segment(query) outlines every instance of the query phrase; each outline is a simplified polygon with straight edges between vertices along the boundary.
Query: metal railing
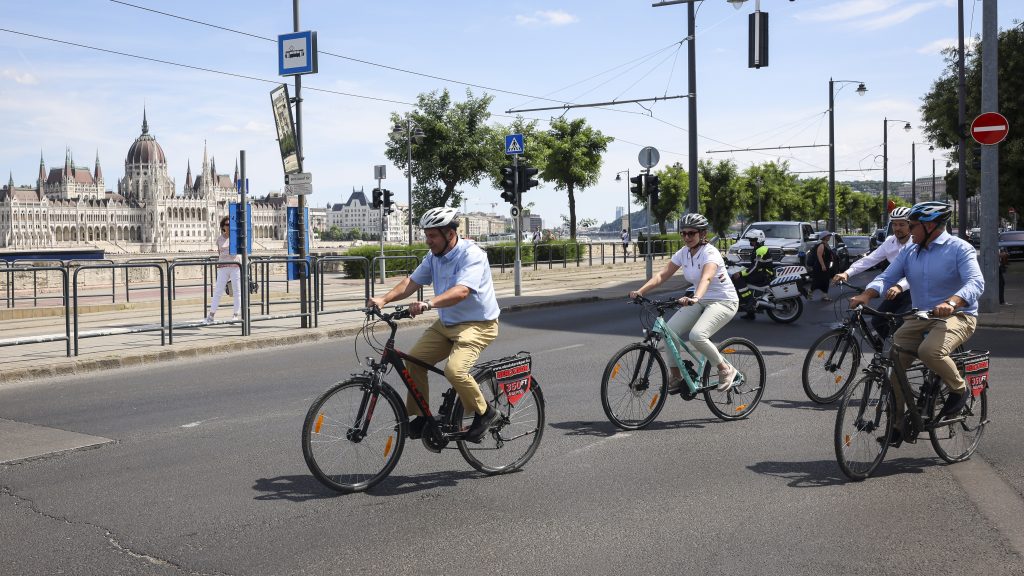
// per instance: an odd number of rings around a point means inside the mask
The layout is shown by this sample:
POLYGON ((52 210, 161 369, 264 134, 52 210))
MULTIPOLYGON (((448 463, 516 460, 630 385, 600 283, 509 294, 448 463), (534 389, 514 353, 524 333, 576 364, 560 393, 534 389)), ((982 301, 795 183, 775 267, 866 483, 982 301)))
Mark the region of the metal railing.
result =
POLYGON ((313 327, 319 327, 319 316, 355 311, 364 306, 371 293, 370 278, 370 260, 360 256, 314 256, 314 289, 313 298, 314 306, 313 327), (328 298, 325 283, 327 272, 324 268, 333 262, 356 262, 362 270, 363 286, 363 293, 361 298, 328 298), (329 302, 353 302, 358 301, 355 307, 329 310, 325 310, 325 304, 329 302))
MULTIPOLYGON (((262 321, 286 318, 293 318, 308 319, 312 317, 314 305, 310 302, 306 303, 306 312, 271 315, 271 304, 277 305, 290 304, 303 304, 301 299, 272 301, 270 291, 270 284, 284 282, 286 286, 286 293, 290 292, 290 280, 287 280, 287 266, 285 266, 285 280, 276 280, 271 278, 270 266, 274 264, 298 264, 301 268, 301 278, 296 282, 307 282, 306 289, 307 299, 312 293, 312 283, 311 264, 308 258, 296 257, 261 257, 257 259, 250 259, 249 264, 250 270, 254 267, 262 271, 262 277, 260 305, 261 312, 259 317, 253 317, 248 310, 243 310, 243 314, 248 314, 249 322, 262 321)), ((300 326, 307 325, 312 324, 305 322, 300 322, 300 326)), ((248 306, 254 305, 251 298, 248 306)))
MULTIPOLYGON (((173 344, 173 331, 175 327, 173 320, 173 309, 175 285, 175 273, 178 268, 197 267, 202 266, 204 274, 204 283, 207 277, 207 269, 218 264, 212 261, 201 261, 183 260, 170 263, 167 268, 167 294, 166 298, 167 312, 167 328, 168 344, 173 344)), ((203 294, 203 314, 204 320, 208 315, 208 292, 204 285, 203 294)), ((193 322, 179 323, 177 327, 192 327, 206 325, 205 321, 201 320, 193 322)), ((244 323, 240 320, 218 322, 219 324, 236 322, 241 325, 242 331, 241 335, 245 335, 244 323)), ((240 268, 241 264, 237 262, 224 263, 220 265, 240 268)))
MULTIPOLYGON (((65 330, 63 334, 53 334, 29 336, 4 339, 0 339, 0 347, 41 343, 57 341, 64 341, 66 345, 66 356, 71 357, 71 328, 70 317, 68 271, 66 267, 62 266, 30 267, 19 268, 8 263, 4 268, 4 272, 16 272, 20 270, 34 270, 57 271, 62 277, 62 302, 65 330)), ((12 287, 13 283, 9 281, 8 286, 12 287)))
POLYGON ((164 269, 158 264, 126 264, 110 264, 80 265, 76 268, 72 277, 73 343, 75 357, 79 355, 79 340, 83 338, 92 338, 112 335, 158 331, 161 335, 161 345, 166 344, 165 316, 165 303, 163 297, 160 298, 160 323, 156 325, 142 325, 101 329, 81 333, 79 327, 79 293, 78 276, 83 271, 109 269, 113 270, 122 269, 127 274, 129 269, 154 268, 158 271, 160 294, 164 292, 164 269))

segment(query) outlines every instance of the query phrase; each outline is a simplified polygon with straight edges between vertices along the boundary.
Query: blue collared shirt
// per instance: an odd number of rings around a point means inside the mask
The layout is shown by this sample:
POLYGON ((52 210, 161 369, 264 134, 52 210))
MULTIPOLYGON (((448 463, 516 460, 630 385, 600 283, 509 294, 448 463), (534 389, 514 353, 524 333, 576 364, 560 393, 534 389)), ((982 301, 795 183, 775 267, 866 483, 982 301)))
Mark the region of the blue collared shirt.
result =
POLYGON ((433 285, 435 297, 457 285, 468 287, 470 292, 466 299, 453 306, 437 309, 441 321, 444 325, 449 326, 465 322, 493 320, 499 317, 500 311, 495 295, 490 267, 486 252, 471 241, 460 238, 450 251, 439 257, 429 252, 410 277, 412 281, 420 285, 433 285))
POLYGON ((909 281, 912 301, 915 307, 922 310, 931 310, 955 295, 964 300, 966 305, 958 310, 975 317, 978 312, 978 300, 984 289, 984 279, 978 263, 975 249, 967 242, 944 231, 929 243, 927 248, 923 250, 916 244, 899 252, 896 258, 878 279, 882 282, 880 291, 876 286, 870 286, 883 294, 899 280, 904 277, 909 281))

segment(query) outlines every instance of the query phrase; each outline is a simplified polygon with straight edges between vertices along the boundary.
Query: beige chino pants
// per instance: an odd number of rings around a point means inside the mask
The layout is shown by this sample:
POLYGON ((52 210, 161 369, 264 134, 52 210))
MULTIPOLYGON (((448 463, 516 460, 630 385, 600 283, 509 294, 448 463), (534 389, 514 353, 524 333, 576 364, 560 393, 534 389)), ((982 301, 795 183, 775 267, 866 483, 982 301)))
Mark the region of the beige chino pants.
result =
MULTIPOLYGON (((439 319, 427 329, 408 354, 429 364, 434 365, 447 357, 447 363, 444 370, 445 375, 457 393, 467 414, 471 412, 482 414, 486 411, 487 406, 478 384, 469 373, 483 351, 498 335, 498 320, 467 322, 446 327, 439 319)), ((428 372, 426 368, 407 361, 406 366, 412 379, 425 399, 429 399, 428 372)), ((421 411, 410 394, 407 398, 407 411, 410 416, 421 415, 421 411)))
MULTIPOLYGON (((954 392, 963 393, 966 388, 965 381, 958 371, 955 362, 948 356, 952 351, 969 339, 976 329, 977 318, 960 312, 948 317, 945 322, 935 319, 908 318, 893 336, 894 343, 902 349, 912 352, 954 392)), ((899 353, 898 368, 904 371, 911 365, 915 358, 913 354, 899 353)), ((900 387, 894 385, 893 389, 896 396, 896 414, 903 414, 904 401, 900 387)))

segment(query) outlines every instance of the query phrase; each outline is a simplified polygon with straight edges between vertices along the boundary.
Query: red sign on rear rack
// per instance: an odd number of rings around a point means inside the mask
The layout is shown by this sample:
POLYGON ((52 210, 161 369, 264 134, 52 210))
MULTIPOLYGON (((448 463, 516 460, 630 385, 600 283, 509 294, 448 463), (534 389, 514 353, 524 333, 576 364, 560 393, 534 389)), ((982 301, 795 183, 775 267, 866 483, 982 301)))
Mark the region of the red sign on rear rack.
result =
POLYGON ((504 359, 494 367, 494 378, 496 389, 496 394, 504 394, 510 404, 514 406, 518 401, 530 391, 532 358, 527 353, 522 353, 508 359, 504 359))

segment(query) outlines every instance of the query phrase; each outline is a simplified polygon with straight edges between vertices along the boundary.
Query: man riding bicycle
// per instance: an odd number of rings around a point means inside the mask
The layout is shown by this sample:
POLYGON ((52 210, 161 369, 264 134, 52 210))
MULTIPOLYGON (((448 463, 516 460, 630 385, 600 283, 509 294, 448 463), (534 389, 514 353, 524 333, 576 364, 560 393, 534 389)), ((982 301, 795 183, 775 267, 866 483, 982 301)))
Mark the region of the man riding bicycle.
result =
MULTIPOLYGON (((897 207, 889 214, 893 233, 876 249, 855 262, 846 271, 835 275, 832 279, 833 284, 846 281, 850 278, 886 260, 891 264, 899 253, 915 244, 910 241, 910 226, 908 218, 911 209, 906 207, 897 207)), ((885 299, 878 308, 879 311, 897 314, 905 313, 912 308, 912 300, 909 284, 906 278, 902 278, 885 292, 885 299)), ((885 318, 876 316, 871 318, 872 326, 882 339, 888 337, 890 328, 885 318)))
MULTIPOLYGON (((472 241, 459 238, 456 208, 439 207, 427 210, 420 221, 430 251, 410 276, 400 282, 385 295, 368 299, 367 305, 380 308, 393 301, 405 299, 425 285, 434 284, 434 298, 411 303, 409 309, 412 317, 437 307, 439 319, 427 329, 408 354, 432 365, 446 358, 445 375, 457 393, 467 413, 471 411, 476 414, 465 436, 466 441, 478 443, 500 415, 487 404, 478 384, 469 372, 481 353, 498 335, 499 308, 495 295, 487 254, 472 241)), ((409 438, 420 438, 426 421, 416 403, 410 395, 407 399, 407 411, 414 417, 409 426, 409 438)), ((413 381, 424 397, 429 398, 427 369, 410 361, 406 366, 413 381)))
MULTIPOLYGON (((911 352, 899 354, 899 368, 905 371, 912 362, 914 354, 951 389, 940 414, 944 416, 960 414, 970 396, 963 379, 949 353, 968 339, 976 329, 979 297, 984 292, 984 281, 974 248, 968 243, 945 232, 945 224, 951 214, 951 207, 945 203, 932 201, 915 204, 908 215, 910 232, 914 245, 900 252, 888 268, 878 279, 879 288, 870 287, 863 293, 850 299, 851 308, 868 302, 879 294, 878 290, 888 290, 901 278, 906 277, 909 282, 913 302, 919 309, 931 311, 933 318, 908 318, 893 336, 894 345, 911 352)), ((899 386, 895 387, 894 428, 891 443, 895 446, 902 444, 902 430, 905 401, 899 386)))
POLYGON ((769 248, 765 245, 766 235, 761 229, 751 229, 744 236, 749 242, 753 250, 751 262, 747 267, 732 275, 732 279, 739 296, 739 308, 744 311, 742 318, 750 320, 755 318, 755 311, 753 299, 753 290, 747 286, 751 285, 761 287, 768 286, 775 277, 775 265, 769 254, 769 248))
MULTIPOLYGON (((705 358, 717 365, 719 382, 718 390, 725 391, 731 388, 737 371, 728 364, 709 338, 729 322, 736 313, 738 306, 738 296, 725 268, 725 263, 720 251, 707 242, 708 221, 702 214, 690 213, 683 217, 681 228, 684 246, 672 256, 670 262, 639 289, 630 293, 631 299, 640 296, 672 277, 681 267, 685 279, 694 286, 694 297, 681 297, 678 301, 683 307, 668 322, 668 327, 681 337, 690 341, 705 358)), ((678 392, 683 387, 680 369, 675 363, 674 357, 670 354, 668 358, 672 379, 668 386, 668 393, 678 392)))

